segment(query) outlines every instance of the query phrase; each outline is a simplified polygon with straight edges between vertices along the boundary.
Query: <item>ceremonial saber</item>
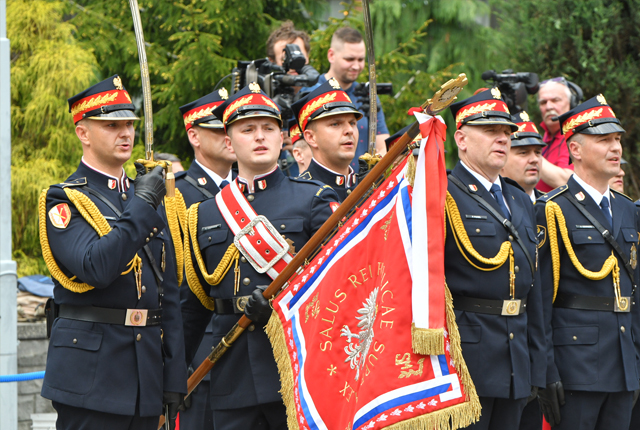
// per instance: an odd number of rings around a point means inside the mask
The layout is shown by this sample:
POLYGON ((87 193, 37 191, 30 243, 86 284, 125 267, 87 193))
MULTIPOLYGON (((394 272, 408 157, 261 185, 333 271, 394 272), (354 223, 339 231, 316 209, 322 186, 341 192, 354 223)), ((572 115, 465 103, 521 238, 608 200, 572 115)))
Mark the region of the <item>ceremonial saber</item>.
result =
POLYGON ((141 76, 143 99, 145 138, 145 160, 137 160, 137 162, 145 166, 147 171, 158 165, 162 165, 166 172, 166 179, 165 184, 167 191, 167 197, 175 197, 175 177, 172 171, 171 161, 163 161, 159 163, 154 161, 153 140, 153 121, 152 102, 149 72, 142 26, 139 8, 137 0, 129 0, 132 16, 139 60, 141 76))
MULTIPOLYGON (((414 122, 410 128, 362 180, 347 198, 325 222, 266 289, 263 293, 265 298, 270 299, 278 294, 282 288, 288 286, 288 281, 322 243, 340 221, 348 215, 351 210, 367 192, 372 185, 383 175, 388 167, 407 149, 419 132, 419 122, 414 122)), ((188 379, 188 397, 219 360, 252 322, 249 318, 244 315, 239 320, 222 339, 209 355, 188 379)), ((424 112, 432 116, 445 109, 455 100, 457 95, 467 83, 466 74, 461 74, 456 78, 445 83, 432 99, 427 100, 421 107, 424 112)), ((164 417, 160 416, 159 429, 164 423, 164 417)))
POLYGON ((375 156, 376 152, 377 120, 377 90, 376 81, 375 58, 372 23, 371 20, 368 0, 362 0, 365 29, 365 35, 367 47, 367 51, 369 74, 369 146, 368 151, 371 156, 375 156))

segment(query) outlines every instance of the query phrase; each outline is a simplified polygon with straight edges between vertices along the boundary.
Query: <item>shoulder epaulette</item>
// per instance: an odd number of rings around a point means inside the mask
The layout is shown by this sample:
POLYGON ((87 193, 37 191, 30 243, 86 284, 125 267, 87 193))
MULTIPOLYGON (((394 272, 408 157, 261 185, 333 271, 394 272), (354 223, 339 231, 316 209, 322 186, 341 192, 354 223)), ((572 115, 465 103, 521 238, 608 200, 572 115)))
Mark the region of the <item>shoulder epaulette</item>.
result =
POLYGON ((526 193, 526 191, 515 181, 511 179, 506 177, 502 177, 503 180, 507 183, 513 186, 526 193))
POLYGON ((288 177, 289 180, 300 183, 317 185, 319 187, 326 187, 332 188, 328 186, 319 181, 315 180, 309 178, 309 179, 302 177, 298 176, 300 177, 288 177))
POLYGON ((185 170, 183 171, 181 171, 174 174, 176 180, 181 178, 187 175, 187 171, 185 170))
POLYGON ((633 201, 630 197, 623 193, 618 191, 611 188, 609 189, 616 194, 624 197, 629 200, 633 202, 633 201))
POLYGON ((76 187, 83 186, 87 184, 86 176, 81 178, 78 178, 74 180, 68 181, 61 183, 53 185, 51 186, 54 187, 61 188, 76 187))
POLYGON ((306 171, 300 175, 296 178, 294 179, 299 179, 309 181, 307 180, 312 180, 312 176, 309 171, 306 171))
MULTIPOLYGON (((328 185, 324 185, 320 184, 321 186, 319 190, 317 191, 316 196, 320 196, 321 193, 328 189, 334 191, 333 188, 328 185)), ((315 180, 314 182, 316 182, 315 180)))
POLYGON ((536 200, 538 201, 546 203, 548 201, 554 198, 569 188, 566 184, 544 194, 536 200))

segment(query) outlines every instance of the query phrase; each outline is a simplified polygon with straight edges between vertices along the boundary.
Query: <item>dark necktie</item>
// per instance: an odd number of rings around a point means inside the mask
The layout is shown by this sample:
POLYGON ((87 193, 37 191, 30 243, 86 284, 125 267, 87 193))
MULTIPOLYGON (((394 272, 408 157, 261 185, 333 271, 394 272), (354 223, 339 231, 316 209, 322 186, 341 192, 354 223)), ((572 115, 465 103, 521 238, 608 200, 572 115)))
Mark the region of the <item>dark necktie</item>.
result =
POLYGON ((226 187, 226 186, 230 184, 229 183, 227 180, 223 180, 220 184, 220 190, 221 190, 226 187))
POLYGON ((511 220, 511 216, 509 211, 504 201, 503 195, 501 189, 497 184, 492 184, 490 191, 493 196, 497 202, 503 215, 509 220, 511 220))
POLYGON ((609 231, 612 227, 612 217, 609 209, 610 207, 608 198, 604 195, 603 197, 600 204, 601 209, 606 219, 607 219, 609 231))

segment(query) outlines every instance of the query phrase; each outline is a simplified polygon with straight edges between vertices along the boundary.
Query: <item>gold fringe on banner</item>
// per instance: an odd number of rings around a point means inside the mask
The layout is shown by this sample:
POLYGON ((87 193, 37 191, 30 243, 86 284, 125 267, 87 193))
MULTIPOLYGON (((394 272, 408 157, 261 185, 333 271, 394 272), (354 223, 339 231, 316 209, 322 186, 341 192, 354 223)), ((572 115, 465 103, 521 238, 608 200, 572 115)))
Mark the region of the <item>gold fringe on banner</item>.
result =
POLYGON ((277 312, 273 311, 271 316, 265 328, 266 333, 272 346, 273 352, 280 376, 281 388, 280 392, 286 407, 287 417, 287 426, 288 430, 299 430, 299 426, 296 414, 296 410, 294 396, 294 379, 292 369, 292 365, 288 350, 283 326, 277 312))
POLYGON ((444 328, 436 329, 424 329, 415 327, 415 323, 412 323, 411 329, 412 343, 412 349, 415 354, 426 355, 441 355, 445 353, 444 340, 444 328))

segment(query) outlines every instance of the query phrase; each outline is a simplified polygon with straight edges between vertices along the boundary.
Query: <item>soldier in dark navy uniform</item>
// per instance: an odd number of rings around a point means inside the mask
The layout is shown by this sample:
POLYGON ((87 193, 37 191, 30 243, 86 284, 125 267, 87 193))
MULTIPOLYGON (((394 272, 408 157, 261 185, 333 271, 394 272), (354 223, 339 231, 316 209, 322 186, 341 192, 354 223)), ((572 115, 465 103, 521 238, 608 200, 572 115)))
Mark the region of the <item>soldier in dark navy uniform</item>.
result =
POLYGON ((274 357, 264 327, 272 312, 267 300, 262 297, 262 290, 273 280, 269 275, 258 273, 244 253, 230 258, 224 256, 233 256, 235 247, 233 227, 224 216, 219 204, 226 204, 225 193, 229 192, 258 214, 266 217, 279 235, 283 235, 294 248, 301 248, 332 213, 331 204, 337 203, 337 196, 332 189, 317 182, 286 177, 276 166, 282 142, 280 112, 274 102, 262 92, 257 84, 252 83, 213 111, 224 124, 227 132, 227 144, 238 157, 238 177, 216 197, 191 207, 189 217, 189 238, 196 237, 190 244, 190 254, 185 256, 186 273, 191 293, 182 303, 186 350, 186 358, 190 362, 207 324, 213 318, 213 346, 215 346, 244 313, 254 322, 217 363, 211 373, 211 399, 215 430, 242 429, 286 429, 286 411, 281 397, 279 377, 274 357), (197 213, 197 224, 192 221, 197 213))
POLYGON ((335 79, 331 78, 297 102, 291 107, 299 123, 301 133, 311 149, 313 157, 307 170, 301 174, 300 178, 310 180, 317 180, 333 188, 337 193, 342 202, 357 184, 357 176, 350 164, 355 155, 359 135, 357 122, 363 115, 357 109, 335 79))
POLYGON ((624 195, 609 188, 608 181, 619 172, 622 153, 620 138, 624 130, 603 95, 598 95, 559 117, 562 133, 566 136, 575 172, 566 185, 549 192, 540 198, 535 206, 539 228, 541 274, 544 302, 553 303, 553 311, 546 324, 549 349, 546 388, 539 393, 544 416, 554 428, 580 430, 627 428, 630 421, 634 391, 639 389, 638 347, 633 341, 638 339, 638 300, 636 286, 640 274, 637 267, 638 221, 634 204, 624 195))
POLYGON ((507 107, 498 89, 493 88, 450 106, 458 130, 454 134, 460 160, 449 177, 447 204, 447 225, 445 249, 445 274, 451 294, 461 339, 462 352, 480 398, 482 413, 480 420, 468 428, 517 430, 528 397, 544 384, 546 353, 540 283, 536 267, 536 253, 535 216, 531 200, 516 183, 499 175, 506 162, 510 147, 510 134, 518 128, 512 121, 507 107))
MULTIPOLYGON (((182 193, 187 209, 193 204, 214 197, 220 189, 230 183, 233 177, 232 164, 236 161, 236 157, 225 145, 225 131, 222 122, 213 115, 212 111, 228 99, 227 89, 222 88, 180 108, 187 134, 194 151, 194 159, 187 171, 176 174, 176 186, 182 193)), ((209 376, 208 374, 195 391, 190 395, 187 409, 180 413, 180 424, 183 429, 197 429, 202 430, 213 429, 212 415, 209 393, 209 376)), ((212 336, 212 326, 208 325, 200 347, 197 351, 189 369, 196 369, 211 352, 212 336)), ((180 297, 185 298, 188 293, 188 287, 185 279, 180 297)))
POLYGON ((43 254, 54 279, 55 308, 59 307, 51 332, 42 396, 51 400, 58 413, 57 429, 156 429, 165 402, 171 404, 171 418, 175 418, 178 404, 186 392, 186 370, 174 250, 161 205, 165 192, 162 167, 158 166, 145 175, 143 167, 134 182, 127 177, 122 166, 130 158, 134 141, 134 106, 119 77, 115 75, 69 99, 70 109, 83 150, 83 158, 77 170, 65 182, 53 186, 43 193, 40 203, 40 231, 43 254))

